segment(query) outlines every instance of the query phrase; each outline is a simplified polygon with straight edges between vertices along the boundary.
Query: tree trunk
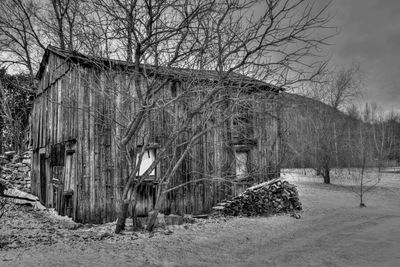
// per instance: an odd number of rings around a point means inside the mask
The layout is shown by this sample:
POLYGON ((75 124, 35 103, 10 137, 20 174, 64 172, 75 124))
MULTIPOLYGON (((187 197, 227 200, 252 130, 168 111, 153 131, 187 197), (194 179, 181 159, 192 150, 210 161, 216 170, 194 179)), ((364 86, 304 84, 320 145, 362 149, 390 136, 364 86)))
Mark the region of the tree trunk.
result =
POLYGON ((381 154, 378 158, 378 172, 381 173, 382 172, 383 162, 383 161, 381 154))
POLYGON ((318 176, 322 175, 322 168, 321 167, 317 167, 316 171, 315 169, 316 173, 316 176, 318 176))
MULTIPOLYGON (((129 205, 131 202, 134 210, 136 207, 137 193, 136 195, 137 190, 136 186, 133 186, 132 191, 128 190, 123 194, 123 201, 121 205, 121 211, 118 217, 115 232, 117 234, 124 230, 125 228, 126 219, 128 215, 128 211, 129 205)), ((136 218, 136 212, 133 213, 134 217, 134 221, 136 218)))
POLYGON ((65 48, 64 30, 63 27, 63 14, 62 5, 61 1, 52 0, 52 4, 54 13, 57 21, 58 26, 57 33, 58 35, 60 48, 64 50, 65 48))
POLYGON ((143 227, 141 223, 138 219, 137 217, 136 206, 136 201, 133 202, 135 202, 132 208, 132 227, 133 231, 135 231, 141 229, 143 228, 141 227, 143 227))
POLYGON ((159 212, 159 209, 154 209, 150 216, 149 216, 147 225, 146 230, 151 231, 154 229, 156 222, 159 212))
POLYGON ((365 165, 365 161, 364 159, 362 168, 361 172, 360 187, 360 205, 361 209, 362 207, 366 207, 365 203, 363 202, 364 192, 364 175, 365 165))
POLYGON ((159 212, 159 211, 161 207, 161 203, 163 203, 165 197, 165 193, 161 192, 162 188, 162 187, 160 184, 158 195, 159 196, 156 201, 155 207, 152 214, 149 216, 147 225, 146 230, 151 231, 154 229, 159 212))
POLYGON ((324 166, 326 167, 323 167, 322 174, 324 181, 325 184, 330 184, 330 170, 328 166, 324 166))
POLYGON ((116 233, 118 234, 122 232, 125 228, 125 224, 128 213, 129 201, 130 203, 129 199, 125 199, 122 204, 122 207, 120 212, 118 216, 115 232, 116 233))
POLYGON ((364 191, 363 186, 363 181, 361 182, 360 191, 360 207, 363 208, 361 207, 366 207, 365 203, 363 201, 364 192, 363 189, 364 191))
POLYGON ((364 189, 361 189, 360 196, 360 207, 363 208, 361 207, 366 207, 365 203, 363 201, 363 191, 362 190, 364 189))

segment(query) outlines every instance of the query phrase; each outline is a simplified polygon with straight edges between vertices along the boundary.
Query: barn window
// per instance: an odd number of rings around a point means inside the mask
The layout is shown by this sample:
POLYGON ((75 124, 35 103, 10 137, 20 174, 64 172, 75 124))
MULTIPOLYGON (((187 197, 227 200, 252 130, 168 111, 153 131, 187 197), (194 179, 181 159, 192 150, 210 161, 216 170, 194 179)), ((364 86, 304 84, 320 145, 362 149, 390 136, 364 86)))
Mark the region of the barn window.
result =
POLYGON ((235 170, 237 179, 241 179, 246 178, 248 173, 247 166, 248 156, 248 152, 246 151, 235 151, 235 170))
POLYGON ((254 119, 252 115, 250 106, 247 102, 237 107, 232 117, 232 137, 238 141, 242 141, 251 138, 253 134, 253 119, 254 119))
MULTIPOLYGON (((138 176, 142 176, 149 168, 155 160, 156 150, 157 149, 147 149, 143 155, 141 162, 140 167, 138 171, 138 176)), ((155 176, 155 169, 157 168, 154 168, 150 173, 149 175, 151 176, 155 176)), ((139 160, 139 154, 136 161, 137 164, 139 160)))

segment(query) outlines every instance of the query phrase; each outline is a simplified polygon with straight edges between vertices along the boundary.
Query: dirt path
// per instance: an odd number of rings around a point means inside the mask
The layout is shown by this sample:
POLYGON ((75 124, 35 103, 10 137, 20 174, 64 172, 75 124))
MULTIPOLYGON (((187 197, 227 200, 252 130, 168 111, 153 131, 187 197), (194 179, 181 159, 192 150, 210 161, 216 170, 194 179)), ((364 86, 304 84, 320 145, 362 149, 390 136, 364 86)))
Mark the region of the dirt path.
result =
POLYGON ((50 245, 39 245, 21 249, 17 249, 0 252, 0 266, 7 266, 400 266, 400 181, 392 177, 388 183, 390 187, 383 185, 367 198, 367 208, 357 208, 357 197, 345 188, 333 185, 322 185, 312 180, 291 177, 292 182, 298 185, 301 198, 305 209, 301 219, 297 220, 287 216, 279 216, 267 218, 236 218, 225 221, 221 219, 189 226, 188 229, 183 228, 173 229, 174 233, 170 235, 157 234, 150 238, 146 235, 135 237, 131 235, 118 240, 110 238, 101 241, 91 240, 84 242, 71 242, 63 241, 50 245))

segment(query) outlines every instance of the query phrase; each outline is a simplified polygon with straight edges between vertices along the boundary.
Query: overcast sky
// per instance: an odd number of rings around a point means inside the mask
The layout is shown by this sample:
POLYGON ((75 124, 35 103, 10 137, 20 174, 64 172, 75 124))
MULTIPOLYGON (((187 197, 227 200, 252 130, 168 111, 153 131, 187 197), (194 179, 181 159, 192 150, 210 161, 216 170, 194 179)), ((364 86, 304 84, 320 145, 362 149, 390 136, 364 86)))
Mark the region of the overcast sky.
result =
POLYGON ((369 102, 374 101, 387 110, 394 109, 400 110, 400 0, 333 0, 329 10, 334 17, 331 24, 337 26, 339 30, 339 34, 331 39, 332 46, 327 48, 331 51, 332 59, 332 63, 337 66, 350 65, 352 61, 359 62, 364 75, 366 93, 364 99, 369 102))

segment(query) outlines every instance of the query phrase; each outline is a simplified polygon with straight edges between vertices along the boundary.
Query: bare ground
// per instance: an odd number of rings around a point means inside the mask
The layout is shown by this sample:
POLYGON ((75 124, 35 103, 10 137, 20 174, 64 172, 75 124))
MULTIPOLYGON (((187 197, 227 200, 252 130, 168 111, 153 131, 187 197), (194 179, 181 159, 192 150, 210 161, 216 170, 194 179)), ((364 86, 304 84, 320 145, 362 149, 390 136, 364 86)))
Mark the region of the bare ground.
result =
POLYGON ((112 234, 113 224, 91 227, 87 226, 72 230, 76 225, 67 220, 59 218, 48 212, 19 208, 9 213, 9 217, 1 219, 0 246, 0 266, 400 266, 400 175, 395 171, 385 173, 377 187, 366 196, 366 208, 359 208, 357 195, 352 192, 349 185, 343 186, 339 179, 333 181, 332 185, 321 184, 321 178, 290 173, 285 174, 285 178, 297 185, 304 208, 301 219, 297 220, 289 216, 281 216, 250 218, 215 218, 173 228, 169 230, 160 230, 153 234, 143 232, 134 234, 127 230, 124 235, 116 235, 112 234))

